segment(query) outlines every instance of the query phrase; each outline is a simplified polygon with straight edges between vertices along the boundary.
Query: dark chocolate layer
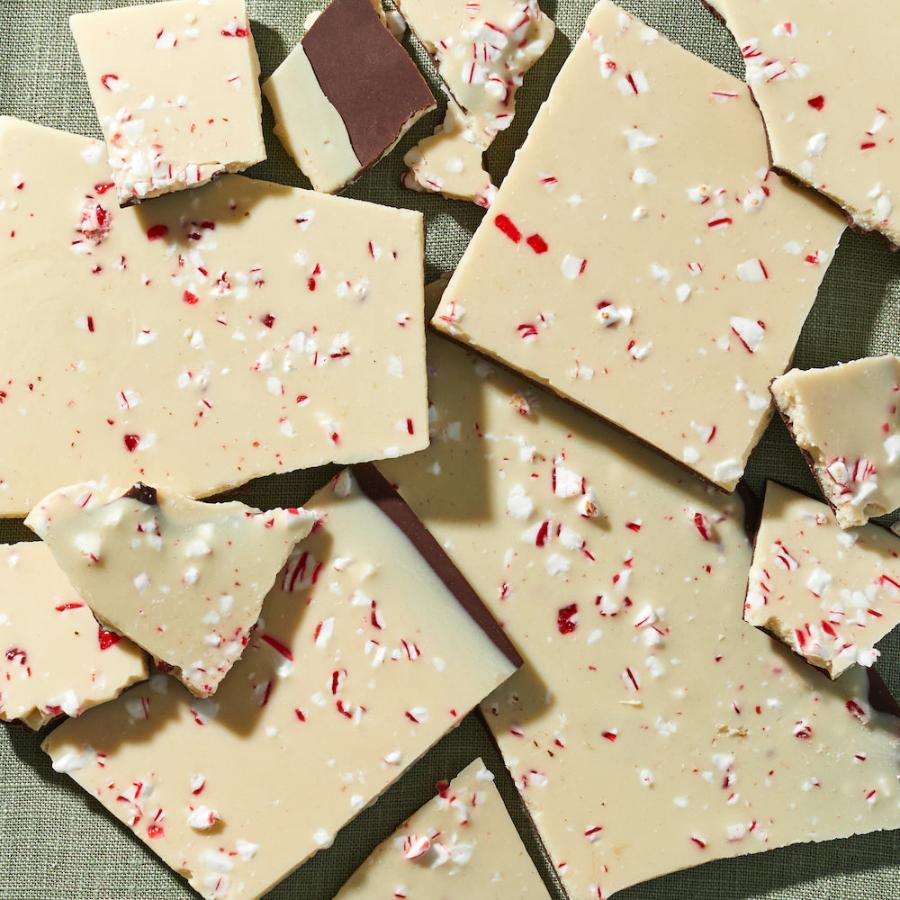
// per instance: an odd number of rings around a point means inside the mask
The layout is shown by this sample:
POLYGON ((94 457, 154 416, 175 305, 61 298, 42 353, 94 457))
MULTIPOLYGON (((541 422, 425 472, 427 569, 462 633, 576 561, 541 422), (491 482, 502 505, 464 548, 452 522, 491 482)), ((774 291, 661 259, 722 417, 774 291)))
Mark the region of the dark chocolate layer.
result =
POLYGON ((398 493, 373 464, 363 464, 352 467, 352 472, 361 490, 405 535, 462 606, 500 650, 517 668, 525 662, 509 638, 491 614, 475 591, 438 543, 398 493))
POLYGON ((148 506, 158 506, 158 497, 156 488, 147 485, 141 482, 136 482, 123 496, 124 499, 133 499, 148 506))
POLYGON ((408 121, 418 113, 435 108, 435 99, 413 60, 382 23, 370 0, 333 0, 315 22, 303 39, 302 45, 324 94, 339 113, 347 129, 354 152, 363 168, 371 166, 394 144, 408 121))

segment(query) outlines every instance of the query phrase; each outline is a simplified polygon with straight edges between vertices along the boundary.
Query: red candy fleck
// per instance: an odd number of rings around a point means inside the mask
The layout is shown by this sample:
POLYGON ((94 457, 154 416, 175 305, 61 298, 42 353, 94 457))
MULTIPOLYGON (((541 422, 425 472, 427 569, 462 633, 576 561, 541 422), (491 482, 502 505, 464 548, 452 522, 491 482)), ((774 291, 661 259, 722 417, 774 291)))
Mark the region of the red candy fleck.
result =
POLYGON ((543 237, 538 234, 533 234, 526 239, 526 242, 531 249, 538 255, 545 253, 549 250, 549 246, 543 237))
POLYGON ((191 305, 196 305, 199 301, 199 297, 194 293, 186 289, 183 294, 183 300, 186 304, 191 305))
POLYGON ((711 541, 711 532, 709 523, 705 516, 701 512, 696 512, 693 517, 693 521, 696 528, 704 541, 711 541))
POLYGON ((121 636, 113 632, 106 630, 101 625, 98 629, 98 640, 101 651, 104 651, 115 645, 121 641, 121 636))
POLYGON ((845 704, 848 711, 851 715, 861 723, 865 723, 867 720, 866 712, 860 704, 852 699, 848 699, 845 704))
POLYGON ((123 436, 123 441, 128 452, 133 453, 138 447, 140 440, 140 436, 133 434, 127 434, 123 436))
POLYGON ((146 235, 149 241, 153 241, 161 239, 167 236, 169 232, 168 226, 161 224, 156 224, 147 229, 146 235))
POLYGON ((809 106, 815 110, 820 111, 824 108, 826 101, 824 95, 818 95, 811 98, 807 101, 809 106))
POLYGON ((495 226, 506 236, 515 243, 519 243, 522 237, 521 233, 509 217, 504 214, 498 214, 494 220, 495 226))
POLYGON ((274 315, 268 313, 260 317, 260 320, 264 326, 271 329, 274 325, 276 320, 274 315))
POLYGON ((558 610, 557 617, 557 626, 560 634, 564 635, 569 634, 575 631, 577 627, 577 618, 578 608, 577 604, 573 603, 558 610))
POLYGON ((289 661, 293 661, 293 655, 291 650, 279 640, 268 634, 263 634, 260 639, 267 644, 278 653, 289 661))

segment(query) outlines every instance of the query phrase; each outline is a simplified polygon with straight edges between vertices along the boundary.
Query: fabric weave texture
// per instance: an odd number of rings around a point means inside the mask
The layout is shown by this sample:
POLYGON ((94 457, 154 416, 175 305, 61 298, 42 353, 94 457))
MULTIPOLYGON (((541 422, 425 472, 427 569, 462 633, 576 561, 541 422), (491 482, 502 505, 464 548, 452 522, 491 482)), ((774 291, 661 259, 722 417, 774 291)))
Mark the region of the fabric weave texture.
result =
MULTIPOLYGON (((194 896, 187 885, 68 779, 53 773, 36 736, 23 727, 0 727, 0 900, 175 900, 194 896)), ((622 900, 727 900, 731 898, 885 900, 900 895, 900 832, 824 844, 806 845, 706 865, 619 893, 622 900)), ((66 18, 73 13, 125 5, 134 0, 0 0, 0 113, 99 138, 100 132, 66 18)), ((433 795, 436 780, 452 778, 479 754, 492 770, 512 816, 555 897, 563 898, 487 729, 474 714, 407 773, 377 804, 364 812, 339 835, 336 843, 281 884, 270 896, 282 900, 324 900, 333 896, 346 878, 399 823, 433 795)), ((900 258, 876 238, 847 231, 798 345, 795 364, 804 369, 900 350, 900 258)), ((346 193, 355 198, 423 211, 427 218, 427 271, 430 278, 454 267, 484 213, 475 206, 402 190, 399 184, 405 150, 431 132, 444 115, 442 108, 421 120, 399 147, 346 193)), ((593 5, 592 0, 541 0, 542 9, 558 23, 558 35, 545 57, 526 78, 513 128, 500 136, 488 156, 489 169, 499 183, 593 5)), ((701 57, 740 77, 744 66, 734 41, 698 0, 619 0, 620 5, 701 57)), ((322 0, 249 0, 253 32, 266 78, 300 39, 304 20, 322 0)), ((815 484, 780 421, 773 422, 751 460, 747 482, 758 493, 767 476, 815 494, 815 484)), ((261 479, 236 492, 236 498, 259 507, 300 504, 333 473, 329 468, 261 479)), ((304 188, 308 185, 273 135, 271 111, 265 107, 265 128, 269 159, 248 174, 304 188)), ((900 632, 883 641, 879 669, 896 695, 900 695, 900 632)), ((32 538, 18 521, 0 521, 0 543, 32 538)), ((406 41, 440 98, 440 88, 429 60, 412 38, 406 41)))

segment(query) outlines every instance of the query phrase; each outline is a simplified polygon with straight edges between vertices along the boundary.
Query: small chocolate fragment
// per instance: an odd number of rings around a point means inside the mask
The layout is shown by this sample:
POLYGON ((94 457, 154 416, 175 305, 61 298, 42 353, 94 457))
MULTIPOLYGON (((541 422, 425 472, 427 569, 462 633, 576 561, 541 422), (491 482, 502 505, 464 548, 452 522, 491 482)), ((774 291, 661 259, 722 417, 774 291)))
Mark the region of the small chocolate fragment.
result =
POLYGON ((317 19, 303 40, 303 47, 323 91, 340 115, 347 129, 354 152, 363 168, 374 165, 396 141, 412 116, 435 107, 434 98, 418 68, 381 21, 370 0, 334 0, 317 19))
POLYGON ((148 506, 158 506, 158 497, 156 488, 147 485, 142 482, 137 482, 123 495, 123 499, 133 499, 148 506))

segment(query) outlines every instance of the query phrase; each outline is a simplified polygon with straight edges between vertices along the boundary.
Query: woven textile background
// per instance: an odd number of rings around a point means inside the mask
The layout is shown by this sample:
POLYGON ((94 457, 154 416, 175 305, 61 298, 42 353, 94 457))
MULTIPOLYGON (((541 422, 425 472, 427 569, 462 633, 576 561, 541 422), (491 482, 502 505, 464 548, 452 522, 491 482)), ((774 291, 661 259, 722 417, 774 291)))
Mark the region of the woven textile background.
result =
MULTIPOLYGON (((66 778, 53 773, 35 735, 22 727, 0 728, 0 900, 173 900, 194 896, 185 884, 66 778)), ((807 845, 705 866, 620 893, 623 900, 762 898, 884 900, 900 896, 900 834, 894 832, 827 844, 807 845)), ((88 135, 100 136, 66 20, 71 13, 126 4, 125 0, 0 0, 0 113, 88 135)), ((272 893, 273 898, 329 899, 351 872, 398 823, 432 795, 435 780, 452 777, 478 754, 495 773, 508 807, 539 867, 548 873, 515 790, 481 721, 473 715, 414 767, 382 800, 345 829, 329 852, 322 852, 272 893)), ((847 232, 801 339, 795 362, 802 368, 900 350, 900 254, 892 255, 879 240, 847 232)), ((483 213, 473 206, 406 192, 399 188, 403 151, 434 128, 442 111, 423 119, 395 152, 348 192, 351 197, 422 210, 428 218, 427 267, 429 276, 454 267, 483 213)), ((560 30, 548 54, 526 79, 514 127, 499 138, 488 159, 496 179, 501 178, 582 26, 593 0, 541 0, 544 10, 556 20, 560 30)), ((620 0, 622 5, 697 54, 739 76, 743 66, 734 43, 697 0, 620 0)), ((305 17, 321 4, 315 0, 248 0, 264 76, 269 75, 299 39, 305 17)), ((774 422, 753 457, 748 478, 755 491, 767 475, 812 492, 816 488, 780 422, 774 422)), ((321 469, 257 481, 239 492, 238 498, 261 507, 302 503, 331 473, 321 469)), ((294 185, 308 186, 272 136, 270 111, 265 109, 269 160, 252 171, 255 176, 294 185)), ((900 693, 900 633, 882 644, 880 670, 896 694, 900 693)), ((0 543, 29 538, 21 523, 0 521, 0 543)), ((412 41, 411 46, 437 89, 430 65, 412 41)), ((554 898, 563 896, 547 874, 554 898)))

